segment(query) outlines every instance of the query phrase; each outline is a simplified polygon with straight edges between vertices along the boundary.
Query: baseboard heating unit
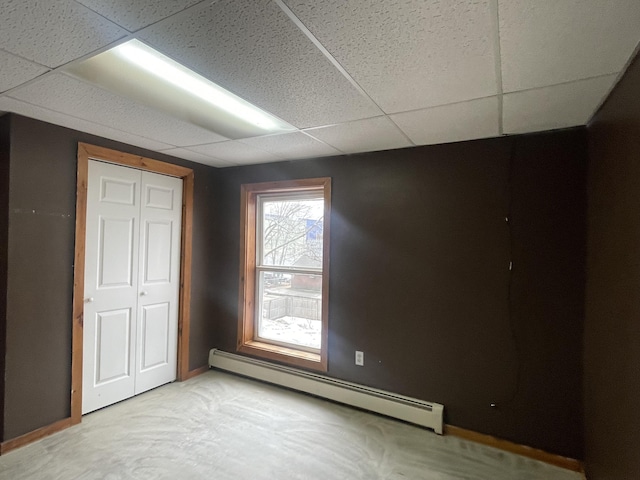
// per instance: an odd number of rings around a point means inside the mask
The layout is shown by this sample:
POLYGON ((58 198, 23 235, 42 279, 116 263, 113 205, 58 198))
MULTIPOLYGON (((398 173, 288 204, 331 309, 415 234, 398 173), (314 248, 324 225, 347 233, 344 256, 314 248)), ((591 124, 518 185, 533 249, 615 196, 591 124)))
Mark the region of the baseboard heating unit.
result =
POLYGON ((321 375, 221 351, 213 348, 209 355, 209 366, 266 382, 296 390, 341 403, 395 418, 432 429, 439 434, 443 434, 443 405, 424 401, 336 379, 321 375))

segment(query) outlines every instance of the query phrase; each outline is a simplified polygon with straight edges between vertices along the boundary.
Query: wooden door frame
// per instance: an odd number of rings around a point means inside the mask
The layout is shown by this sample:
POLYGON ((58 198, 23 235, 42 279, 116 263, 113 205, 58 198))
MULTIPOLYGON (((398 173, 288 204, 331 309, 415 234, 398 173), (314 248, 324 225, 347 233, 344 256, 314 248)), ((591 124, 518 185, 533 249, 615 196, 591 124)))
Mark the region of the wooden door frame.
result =
POLYGON ((76 218, 73 300, 72 349, 71 393, 71 424, 81 423, 82 410, 83 318, 87 196, 88 174, 88 161, 92 159, 142 170, 177 177, 183 179, 180 280, 178 320, 177 373, 177 381, 183 381, 192 376, 189 371, 190 296, 191 292, 192 236, 194 175, 192 169, 144 157, 83 143, 78 143, 77 167, 76 218))

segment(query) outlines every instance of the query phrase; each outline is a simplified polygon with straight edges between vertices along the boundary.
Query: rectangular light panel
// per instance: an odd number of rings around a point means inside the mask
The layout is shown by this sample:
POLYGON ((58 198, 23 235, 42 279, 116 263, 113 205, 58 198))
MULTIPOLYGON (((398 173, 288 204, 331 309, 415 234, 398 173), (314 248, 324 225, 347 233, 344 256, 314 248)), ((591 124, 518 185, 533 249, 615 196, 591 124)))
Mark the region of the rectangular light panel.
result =
POLYGON ((141 42, 134 39, 86 60, 67 67, 66 71, 76 77, 133 100, 231 139, 247 138, 269 134, 296 131, 295 127, 255 106, 141 42))

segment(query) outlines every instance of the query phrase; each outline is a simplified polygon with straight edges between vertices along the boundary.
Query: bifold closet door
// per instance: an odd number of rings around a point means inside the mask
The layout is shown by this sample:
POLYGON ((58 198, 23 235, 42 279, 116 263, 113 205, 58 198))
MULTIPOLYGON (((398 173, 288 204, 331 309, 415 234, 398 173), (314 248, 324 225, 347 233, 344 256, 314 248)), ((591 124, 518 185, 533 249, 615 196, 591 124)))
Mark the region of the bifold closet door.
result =
POLYGON ((174 178, 96 161, 89 161, 85 258, 85 298, 83 337, 83 414, 117 402, 149 389, 175 380, 177 360, 177 330, 182 201, 182 180, 174 178))
POLYGON ((138 302, 135 394, 139 393, 175 380, 177 371, 177 344, 178 322, 181 235, 182 195, 182 179, 146 172, 142 172, 139 264, 138 281, 139 285, 138 302))

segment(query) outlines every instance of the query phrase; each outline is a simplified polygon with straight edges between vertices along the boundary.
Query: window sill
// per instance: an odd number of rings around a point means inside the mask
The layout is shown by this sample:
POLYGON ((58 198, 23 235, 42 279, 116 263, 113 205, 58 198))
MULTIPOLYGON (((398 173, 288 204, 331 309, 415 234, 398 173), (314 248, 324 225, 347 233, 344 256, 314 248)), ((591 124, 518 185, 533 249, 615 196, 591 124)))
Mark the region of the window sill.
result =
POLYGON ((285 364, 317 371, 326 372, 327 368, 326 362, 322 362, 321 355, 313 353, 257 341, 250 341, 240 345, 237 350, 242 353, 269 360, 273 360, 285 364))

